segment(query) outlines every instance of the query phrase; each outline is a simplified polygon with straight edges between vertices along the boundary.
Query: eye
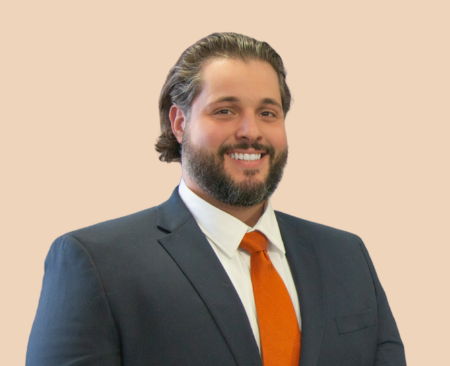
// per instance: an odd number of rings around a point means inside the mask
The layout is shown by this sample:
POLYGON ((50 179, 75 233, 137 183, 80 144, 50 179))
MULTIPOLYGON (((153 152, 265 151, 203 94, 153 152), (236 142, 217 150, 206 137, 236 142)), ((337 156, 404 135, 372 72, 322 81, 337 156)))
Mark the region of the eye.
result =
POLYGON ((221 109, 216 112, 214 113, 217 114, 222 115, 226 115, 231 113, 231 111, 227 109, 221 109))
POLYGON ((276 116, 273 112, 267 111, 261 113, 266 117, 276 117, 276 116))

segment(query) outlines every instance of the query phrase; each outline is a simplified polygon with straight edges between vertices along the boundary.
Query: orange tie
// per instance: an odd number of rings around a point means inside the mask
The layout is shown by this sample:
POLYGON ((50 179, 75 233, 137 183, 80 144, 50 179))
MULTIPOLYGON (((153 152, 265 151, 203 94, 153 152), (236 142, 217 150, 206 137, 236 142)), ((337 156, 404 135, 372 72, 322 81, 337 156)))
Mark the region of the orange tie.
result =
POLYGON ((251 254, 251 276, 260 332, 263 366, 299 366, 301 336, 294 308, 289 294, 284 283, 272 263, 267 252, 267 239, 260 231, 253 231, 245 235, 239 246, 251 254))

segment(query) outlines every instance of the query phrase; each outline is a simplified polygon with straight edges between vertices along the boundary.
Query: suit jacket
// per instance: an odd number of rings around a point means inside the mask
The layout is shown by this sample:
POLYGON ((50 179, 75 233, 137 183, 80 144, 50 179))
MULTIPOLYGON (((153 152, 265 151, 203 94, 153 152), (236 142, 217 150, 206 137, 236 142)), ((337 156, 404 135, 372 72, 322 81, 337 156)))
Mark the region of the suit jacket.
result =
MULTIPOLYGON (((128 216, 99 224, 63 235, 54 242, 46 259, 42 291, 28 346, 26 365, 31 366, 57 366, 72 365, 113 366, 168 365, 257 366, 262 364, 258 348, 243 306, 230 280, 206 238, 175 189, 170 199, 159 206, 128 216)), ((333 366, 406 365, 403 346, 385 294, 366 249, 360 238, 352 234, 276 212, 287 258, 298 293, 302 320, 302 340, 300 366, 333 366)))

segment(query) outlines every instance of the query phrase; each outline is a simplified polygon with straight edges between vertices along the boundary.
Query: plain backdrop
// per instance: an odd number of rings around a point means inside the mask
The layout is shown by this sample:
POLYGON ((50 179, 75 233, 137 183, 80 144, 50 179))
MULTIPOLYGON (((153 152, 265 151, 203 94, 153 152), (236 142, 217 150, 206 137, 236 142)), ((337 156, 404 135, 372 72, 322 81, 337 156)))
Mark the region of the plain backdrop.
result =
POLYGON ((449 1, 396 1, 195 1, 38 1, 5 1, 0 4, 0 160, 1 288, 0 317, 3 366, 24 365, 29 334, 37 307, 44 271, 44 259, 53 240, 65 232, 142 210, 165 201, 180 180, 180 165, 161 163, 153 147, 159 132, 158 97, 168 72, 182 52, 200 38, 217 31, 234 31, 268 42, 282 57, 288 72, 287 80, 294 100, 286 121, 290 152, 286 173, 272 200, 274 209, 361 235, 368 248, 386 292, 405 344, 408 366, 448 364, 449 294, 449 206, 450 42, 449 1))

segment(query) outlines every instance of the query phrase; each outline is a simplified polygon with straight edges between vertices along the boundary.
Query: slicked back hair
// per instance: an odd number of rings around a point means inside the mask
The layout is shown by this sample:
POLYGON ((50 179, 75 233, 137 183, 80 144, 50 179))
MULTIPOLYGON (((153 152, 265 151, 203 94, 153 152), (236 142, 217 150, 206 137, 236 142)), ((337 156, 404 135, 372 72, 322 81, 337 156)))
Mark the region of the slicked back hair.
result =
POLYGON ((202 66, 206 61, 216 58, 224 58, 241 60, 245 62, 252 60, 267 61, 273 68, 277 74, 278 78, 284 117, 290 109, 291 95, 286 82, 286 72, 281 58, 275 50, 268 44, 240 34, 227 32, 228 33, 214 33, 200 40, 185 50, 170 71, 160 94, 159 103, 161 134, 155 146, 156 150, 160 154, 159 159, 166 162, 181 162, 181 145, 173 134, 169 117, 170 108, 174 104, 178 105, 183 112, 188 122, 190 117, 191 107, 194 100, 200 93, 202 88, 202 66))

